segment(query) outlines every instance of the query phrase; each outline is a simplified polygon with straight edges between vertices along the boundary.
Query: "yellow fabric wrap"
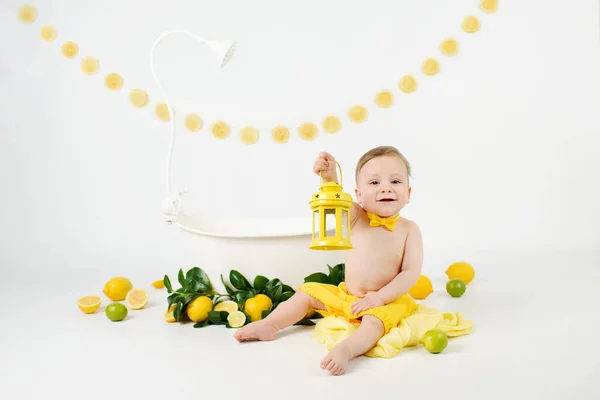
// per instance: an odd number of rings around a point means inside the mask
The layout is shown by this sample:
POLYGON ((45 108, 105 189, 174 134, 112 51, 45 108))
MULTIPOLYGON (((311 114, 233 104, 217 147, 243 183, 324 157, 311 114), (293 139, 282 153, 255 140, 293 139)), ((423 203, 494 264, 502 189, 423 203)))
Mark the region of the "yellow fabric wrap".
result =
POLYGON ((370 351, 364 354, 369 357, 394 358, 404 347, 413 346, 419 344, 424 333, 431 329, 439 329, 447 333, 450 338, 469 334, 473 327, 473 321, 464 318, 460 312, 453 313, 449 312, 443 313, 436 309, 427 307, 423 304, 418 304, 408 295, 401 296, 397 301, 384 306, 361 312, 358 316, 351 315, 350 306, 358 298, 347 293, 344 283, 338 286, 315 283, 307 283, 298 288, 322 302, 326 306, 327 310, 314 310, 325 317, 318 321, 313 332, 313 339, 317 342, 325 345, 329 351, 338 343, 350 336, 358 328, 362 315, 373 315, 381 319, 384 323, 385 330, 384 335, 370 351))

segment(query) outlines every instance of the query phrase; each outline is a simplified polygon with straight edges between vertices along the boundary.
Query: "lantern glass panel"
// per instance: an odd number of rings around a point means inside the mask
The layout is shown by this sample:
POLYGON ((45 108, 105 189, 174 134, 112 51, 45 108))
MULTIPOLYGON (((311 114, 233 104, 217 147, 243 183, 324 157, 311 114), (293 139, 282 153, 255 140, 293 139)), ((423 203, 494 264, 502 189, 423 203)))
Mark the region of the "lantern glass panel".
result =
POLYGON ((342 210, 342 237, 345 239, 349 238, 348 237, 348 213, 346 210, 342 210))
POLYGON ((320 224, 319 211, 318 209, 313 212, 313 238, 318 237, 319 237, 320 231, 320 224))
POLYGON ((336 210, 332 208, 333 209, 324 209, 325 217, 325 236, 328 237, 335 237, 336 235, 336 210))

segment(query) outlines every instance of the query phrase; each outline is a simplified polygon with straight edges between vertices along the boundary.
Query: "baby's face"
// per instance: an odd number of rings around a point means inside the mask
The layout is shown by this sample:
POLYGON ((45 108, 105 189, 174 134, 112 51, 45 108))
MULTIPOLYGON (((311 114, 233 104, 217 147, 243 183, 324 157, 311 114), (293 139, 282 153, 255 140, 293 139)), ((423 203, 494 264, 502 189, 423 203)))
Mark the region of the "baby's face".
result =
POLYGON ((411 189, 408 184, 408 174, 406 166, 402 160, 396 155, 386 155, 369 160, 359 172, 356 192, 357 200, 366 211, 377 214, 383 217, 388 217, 396 215, 409 201, 411 189))

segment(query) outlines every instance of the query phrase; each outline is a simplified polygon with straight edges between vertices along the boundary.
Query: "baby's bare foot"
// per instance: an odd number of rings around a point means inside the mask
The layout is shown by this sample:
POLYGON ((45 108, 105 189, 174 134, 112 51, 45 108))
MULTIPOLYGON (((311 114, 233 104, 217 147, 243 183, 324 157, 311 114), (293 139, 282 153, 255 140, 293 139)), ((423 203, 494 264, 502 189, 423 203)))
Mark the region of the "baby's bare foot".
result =
POLYGON ((350 359, 350 352, 348 348, 345 344, 342 343, 335 346, 321 362, 320 367, 328 371, 333 375, 340 375, 345 372, 350 359))
POLYGON ((265 322, 263 319, 259 321, 253 322, 241 328, 234 333, 234 338, 240 342, 253 340, 266 341, 270 341, 276 339, 276 335, 277 331, 276 327, 270 324, 265 322))

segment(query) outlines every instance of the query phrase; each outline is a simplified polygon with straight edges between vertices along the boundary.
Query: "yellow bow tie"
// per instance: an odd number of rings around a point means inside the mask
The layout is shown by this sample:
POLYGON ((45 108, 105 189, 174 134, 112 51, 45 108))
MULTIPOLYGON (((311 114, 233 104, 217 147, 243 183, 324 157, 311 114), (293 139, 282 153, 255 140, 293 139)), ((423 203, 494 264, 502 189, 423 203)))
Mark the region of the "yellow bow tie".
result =
POLYGON ((378 215, 370 213, 367 212, 367 215, 370 221, 370 226, 378 226, 382 225, 386 227, 388 230, 393 231, 395 227, 396 221, 401 217, 398 215, 394 217, 384 218, 383 218, 378 215))

